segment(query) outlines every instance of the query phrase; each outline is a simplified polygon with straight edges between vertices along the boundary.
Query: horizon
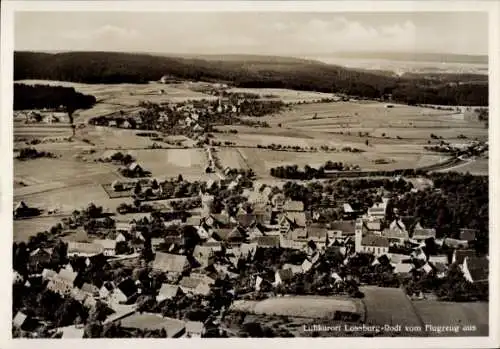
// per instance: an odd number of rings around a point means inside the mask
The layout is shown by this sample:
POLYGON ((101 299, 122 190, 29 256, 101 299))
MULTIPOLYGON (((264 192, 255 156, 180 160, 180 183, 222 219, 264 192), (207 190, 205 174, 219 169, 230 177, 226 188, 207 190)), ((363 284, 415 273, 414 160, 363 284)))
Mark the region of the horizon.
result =
POLYGON ((255 12, 176 12, 151 13, 104 12, 18 12, 15 16, 15 51, 61 52, 88 51, 121 52, 172 55, 249 55, 295 57, 326 55, 349 52, 435 54, 445 54, 483 56, 488 54, 488 17, 486 12, 435 12, 317 13, 255 12))

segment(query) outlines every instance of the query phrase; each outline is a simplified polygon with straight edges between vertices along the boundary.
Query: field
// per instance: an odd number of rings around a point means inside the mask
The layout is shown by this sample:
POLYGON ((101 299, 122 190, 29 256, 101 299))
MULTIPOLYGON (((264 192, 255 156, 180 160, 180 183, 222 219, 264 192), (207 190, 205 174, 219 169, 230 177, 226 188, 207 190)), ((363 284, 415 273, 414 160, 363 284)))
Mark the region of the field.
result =
POLYGON ((232 310, 238 310, 250 313, 283 316, 313 318, 333 318, 334 313, 337 311, 356 313, 363 315, 363 309, 361 304, 355 300, 343 297, 335 297, 331 296, 327 297, 317 296, 286 296, 282 297, 271 298, 260 301, 247 301, 243 300, 234 302, 232 306, 232 310))
POLYGON ((435 335, 446 336, 488 336, 488 303, 458 303, 446 302, 424 301, 414 301, 413 303, 423 322, 427 324, 431 324, 435 326, 466 325, 474 325, 478 329, 475 331, 460 331, 459 333, 445 332, 435 335))
POLYGON ((403 290, 399 288, 385 288, 370 286, 366 286, 364 287, 360 287, 360 291, 364 293, 363 303, 365 304, 367 317, 366 320, 368 324, 378 325, 383 326, 387 324, 398 324, 402 326, 421 326, 421 320, 415 312, 411 302, 403 290))
POLYGON ((396 168, 411 168, 415 166, 424 166, 444 161, 448 157, 441 155, 429 154, 421 152, 410 152, 402 146, 383 153, 381 152, 369 151, 361 153, 337 152, 299 152, 281 151, 253 148, 224 148, 219 149, 216 155, 220 160, 223 167, 227 166, 238 168, 252 168, 259 178, 270 178, 270 169, 273 167, 297 164, 300 167, 307 165, 314 167, 318 167, 329 160, 333 162, 343 162, 344 164, 359 165, 362 170, 388 170, 396 168), (389 162, 385 164, 378 164, 374 161, 378 159, 384 159, 389 162))
POLYGON ((13 238, 15 242, 20 242, 28 240, 30 236, 36 235, 38 232, 42 232, 49 229, 53 226, 61 222, 62 217, 39 217, 41 218, 36 218, 19 220, 15 220, 13 223, 14 234, 13 238))
POLYGON ((443 172, 447 172, 452 171, 462 173, 467 173, 467 172, 473 175, 488 175, 489 171, 489 159, 479 158, 472 162, 449 169, 442 171, 443 172))
POLYGON ((231 126, 217 127, 222 131, 237 130, 237 133, 214 133, 216 140, 222 143, 228 141, 243 148, 220 151, 223 165, 237 164, 241 166, 238 156, 230 153, 238 152, 245 160, 243 165, 252 167, 259 176, 267 177, 270 167, 289 164, 306 165, 319 165, 328 160, 342 162, 360 166, 362 170, 387 170, 399 168, 410 168, 429 165, 446 160, 446 155, 427 151, 423 147, 433 144, 438 144, 439 140, 431 139, 431 133, 451 143, 462 143, 472 139, 488 140, 488 131, 482 123, 465 120, 460 111, 447 111, 428 108, 392 104, 390 109, 387 103, 365 101, 351 102, 318 103, 294 106, 293 110, 285 111, 280 114, 251 119, 269 122, 270 128, 255 128, 244 126, 231 126), (250 149, 259 145, 266 147, 273 144, 288 147, 298 146, 303 149, 318 148, 325 145, 340 150, 345 147, 353 147, 364 151, 360 153, 339 152, 317 153, 305 152, 300 153, 266 150, 268 149, 250 149), (377 159, 384 159, 387 164, 374 164, 377 159), (463 140, 458 137, 468 137, 463 140))
POLYGON ((259 88, 231 88, 228 92, 239 93, 248 93, 257 94, 263 99, 274 99, 281 100, 285 103, 312 102, 327 98, 339 98, 332 94, 326 93, 307 91, 296 91, 287 89, 259 88))
POLYGON ((158 178, 168 178, 177 177, 180 173, 187 180, 198 180, 202 179, 217 178, 212 174, 205 174, 205 168, 208 164, 207 157, 202 149, 143 149, 139 150, 128 151, 142 167, 152 172, 152 176, 158 178))
POLYGON ((78 92, 95 96, 98 103, 91 109, 83 111, 77 111, 74 119, 78 122, 83 122, 89 118, 97 116, 110 114, 121 110, 129 112, 137 110, 138 103, 142 101, 149 101, 155 103, 180 102, 188 100, 205 99, 216 99, 217 97, 212 96, 191 90, 188 84, 164 84, 153 82, 146 84, 88 84, 59 81, 33 80, 21 80, 15 82, 27 84, 37 84, 72 87, 78 92))

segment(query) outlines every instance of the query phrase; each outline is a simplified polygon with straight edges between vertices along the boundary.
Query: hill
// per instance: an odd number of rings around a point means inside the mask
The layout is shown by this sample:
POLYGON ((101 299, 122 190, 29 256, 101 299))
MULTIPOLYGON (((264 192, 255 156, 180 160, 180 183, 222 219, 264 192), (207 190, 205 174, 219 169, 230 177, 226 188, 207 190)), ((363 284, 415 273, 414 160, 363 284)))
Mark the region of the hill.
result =
POLYGON ((461 85, 452 87, 441 85, 423 84, 411 78, 397 77, 352 69, 311 61, 289 58, 246 56, 236 55, 228 59, 222 60, 214 55, 211 60, 196 58, 170 57, 154 55, 111 52, 72 52, 60 53, 14 52, 14 80, 41 79, 93 83, 147 83, 148 81, 159 80, 162 75, 169 75, 181 79, 226 82, 238 87, 261 88, 283 88, 331 93, 342 93, 353 96, 368 98, 381 98, 389 94, 395 95, 396 101, 407 103, 462 105, 474 105, 479 106, 488 104, 488 86, 484 84, 478 85, 461 85))

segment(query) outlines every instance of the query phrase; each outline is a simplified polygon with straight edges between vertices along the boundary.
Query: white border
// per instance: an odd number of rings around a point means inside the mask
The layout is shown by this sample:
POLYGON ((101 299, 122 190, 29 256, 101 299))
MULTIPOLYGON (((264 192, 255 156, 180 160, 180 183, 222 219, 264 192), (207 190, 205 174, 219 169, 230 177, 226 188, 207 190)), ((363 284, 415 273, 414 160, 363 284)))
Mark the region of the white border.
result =
POLYGON ((492 1, 287 1, 167 1, 163 2, 137 1, 2 1, 1 12, 1 93, 0 97, 1 115, 1 132, 0 136, 2 173, 0 190, 1 196, 0 206, 3 229, 0 234, 0 245, 5 259, 0 268, 1 293, 0 312, 0 348, 67 348, 69 344, 81 347, 89 345, 130 348, 140 345, 185 348, 200 346, 205 348, 236 347, 253 348, 257 346, 273 347, 282 345, 292 349, 312 345, 318 348, 329 348, 333 345, 343 348, 372 347, 397 348, 489 348, 500 347, 498 334, 499 322, 498 310, 499 300, 498 250, 499 242, 497 227, 499 223, 498 214, 500 207, 498 200, 500 169, 498 148, 500 133, 499 107, 500 95, 499 86, 500 2, 492 1), (7 120, 12 120, 13 42, 14 11, 109 11, 132 12, 185 11, 196 12, 200 11, 297 12, 437 12, 458 11, 462 12, 481 11, 489 12, 490 128, 490 206, 490 304, 489 315, 490 333, 489 337, 470 338, 420 338, 416 340, 408 338, 318 338, 310 339, 302 338, 284 339, 205 339, 171 340, 167 343, 162 340, 137 339, 133 340, 114 340, 98 339, 90 341, 78 340, 11 340, 11 272, 12 216, 11 211, 13 195, 12 123, 7 120))

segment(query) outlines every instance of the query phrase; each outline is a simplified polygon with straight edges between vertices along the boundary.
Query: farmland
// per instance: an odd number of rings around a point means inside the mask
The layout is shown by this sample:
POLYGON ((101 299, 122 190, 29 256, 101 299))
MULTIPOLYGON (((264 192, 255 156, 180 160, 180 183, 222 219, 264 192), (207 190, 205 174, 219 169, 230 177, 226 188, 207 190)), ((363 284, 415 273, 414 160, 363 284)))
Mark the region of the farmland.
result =
MULTIPOLYGON (((271 127, 253 127, 241 125, 216 125, 211 138, 221 144, 215 147, 215 155, 223 168, 253 169, 259 182, 281 186, 284 181, 270 177, 270 169, 277 166, 292 165, 318 167, 329 161, 359 166, 361 170, 385 170, 420 167, 444 161, 449 157, 445 154, 435 153, 425 150, 425 146, 439 143, 439 137, 452 143, 463 143, 473 139, 487 140, 488 131, 482 123, 467 120, 459 110, 443 110, 395 104, 388 108, 386 103, 367 101, 316 103, 311 101, 334 96, 329 94, 281 89, 249 89, 237 88, 229 91, 256 93, 263 98, 278 98, 293 105, 278 114, 261 117, 242 117, 242 119, 264 121, 271 127), (357 148, 360 152, 345 151, 346 147, 357 148), (300 99, 308 104, 296 104, 300 99), (272 145, 281 147, 267 150, 272 145)), ((64 212, 81 208, 92 202, 114 211, 120 203, 131 199, 110 199, 101 185, 123 178, 118 172, 118 165, 96 161, 107 153, 117 151, 131 154, 142 167, 159 179, 176 177, 180 174, 188 181, 218 179, 215 173, 204 173, 209 161, 203 149, 194 147, 196 140, 183 136, 170 136, 157 130, 158 138, 139 136, 140 130, 89 125, 87 120, 100 115, 138 113, 140 101, 148 101, 156 103, 185 101, 191 99, 213 99, 217 97, 195 91, 196 83, 158 84, 88 84, 52 81, 25 80, 21 83, 33 84, 37 83, 73 87, 79 92, 96 96, 97 102, 93 108, 74 112, 77 128, 74 138, 68 120, 52 124, 43 123, 27 124, 21 117, 14 122, 15 149, 32 146, 38 150, 52 152, 58 158, 27 161, 14 160, 14 199, 42 208, 57 207, 64 212), (35 139, 41 142, 35 145, 24 143, 35 139), (151 149, 157 145, 163 149, 151 149)), ((488 162, 485 158, 458 167, 456 171, 487 174, 488 162)), ((24 222, 19 227, 29 224, 24 222)))
POLYGON ((251 313, 271 315, 312 318, 333 318, 335 311, 355 313, 363 316, 363 307, 358 301, 342 297, 335 297, 331 296, 327 297, 315 296, 286 296, 284 297, 269 298, 262 301, 237 301, 233 303, 233 310, 237 310, 251 313))

